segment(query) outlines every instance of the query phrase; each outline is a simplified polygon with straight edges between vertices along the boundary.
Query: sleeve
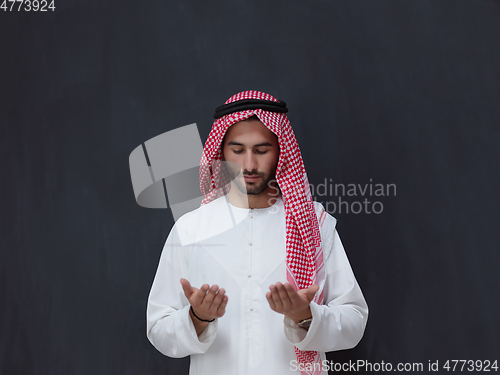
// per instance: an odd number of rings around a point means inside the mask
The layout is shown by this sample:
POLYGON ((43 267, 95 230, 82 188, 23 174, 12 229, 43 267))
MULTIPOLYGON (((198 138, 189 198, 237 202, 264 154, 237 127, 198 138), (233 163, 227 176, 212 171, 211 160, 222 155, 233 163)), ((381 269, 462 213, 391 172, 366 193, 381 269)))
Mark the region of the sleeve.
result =
POLYGON ((288 340, 300 350, 326 352, 354 348, 362 338, 366 326, 368 315, 368 307, 353 273, 337 231, 333 228, 333 241, 330 240, 330 247, 325 263, 327 274, 324 290, 325 304, 321 305, 312 302, 310 306, 312 314, 312 322, 308 330, 302 329, 293 321, 285 317, 285 334, 288 340))
POLYGON ((147 337, 156 349, 167 356, 177 358, 195 354, 205 353, 214 341, 217 331, 217 319, 213 322, 208 324, 207 328, 198 337, 189 314, 190 305, 184 294, 180 281, 181 277, 188 278, 187 267, 185 261, 185 252, 189 251, 188 247, 181 247, 175 225, 164 246, 157 271, 155 276, 148 300, 147 309, 147 337))

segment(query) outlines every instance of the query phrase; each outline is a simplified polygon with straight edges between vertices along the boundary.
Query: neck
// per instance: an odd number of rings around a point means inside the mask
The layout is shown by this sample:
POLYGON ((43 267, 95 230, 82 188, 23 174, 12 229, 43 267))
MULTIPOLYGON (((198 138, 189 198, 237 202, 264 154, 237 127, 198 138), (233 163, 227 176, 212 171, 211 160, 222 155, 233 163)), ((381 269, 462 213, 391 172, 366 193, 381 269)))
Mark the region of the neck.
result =
POLYGON ((271 206, 275 204, 277 200, 281 195, 277 187, 273 186, 266 189, 257 195, 251 195, 242 193, 234 183, 231 183, 231 189, 228 195, 229 202, 235 207, 252 209, 257 208, 266 208, 271 206))

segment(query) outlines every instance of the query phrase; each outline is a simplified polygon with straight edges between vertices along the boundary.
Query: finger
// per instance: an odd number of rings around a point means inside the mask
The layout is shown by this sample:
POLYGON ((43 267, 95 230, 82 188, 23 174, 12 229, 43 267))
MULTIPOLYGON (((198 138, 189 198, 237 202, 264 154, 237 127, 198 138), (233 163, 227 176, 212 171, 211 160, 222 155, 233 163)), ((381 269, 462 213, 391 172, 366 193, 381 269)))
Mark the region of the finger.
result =
POLYGON ((270 308, 274 311, 276 311, 276 305, 272 297, 272 293, 271 292, 267 292, 266 294, 266 298, 269 304, 270 308))
POLYGON ((220 304, 217 309, 217 317, 222 317, 225 313, 225 309, 227 305, 228 301, 228 296, 226 295, 224 295, 220 304))
POLYGON ((270 288, 271 293, 271 297, 273 300, 276 306, 276 311, 280 312, 283 311, 283 305, 277 289, 275 285, 271 285, 270 288))
POLYGON ((319 285, 315 284, 312 285, 304 291, 306 298, 307 296, 308 302, 310 302, 313 300, 316 293, 319 289, 319 285))
POLYGON ((191 297, 190 302, 190 304, 194 307, 198 307, 202 304, 206 294, 209 288, 209 284, 204 284, 201 288, 195 291, 191 297))
POLYGON ((207 312, 210 308, 210 304, 211 305, 215 297, 218 290, 219 289, 217 285, 212 285, 204 297, 203 301, 202 302, 202 306, 207 312))
POLYGON ((301 300, 300 296, 292 285, 288 283, 285 283, 284 286, 285 289, 293 305, 297 303, 301 300))
POLYGON ((185 295, 188 300, 193 293, 193 292, 192 288, 188 280, 181 278, 180 281, 185 295))
POLYGON ((217 293, 212 302, 210 306, 210 311, 215 314, 225 294, 225 290, 221 288, 217 293))
POLYGON ((281 301, 283 305, 283 310, 287 311, 291 308, 292 304, 292 302, 287 291, 284 286, 284 285, 278 282, 277 284, 276 282, 276 287, 281 301))

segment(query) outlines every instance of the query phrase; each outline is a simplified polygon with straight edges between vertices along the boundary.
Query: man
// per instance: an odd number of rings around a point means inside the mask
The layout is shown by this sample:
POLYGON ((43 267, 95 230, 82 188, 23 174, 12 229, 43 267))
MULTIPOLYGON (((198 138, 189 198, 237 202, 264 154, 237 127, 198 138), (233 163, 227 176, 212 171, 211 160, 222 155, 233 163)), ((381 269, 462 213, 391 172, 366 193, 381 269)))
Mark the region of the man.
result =
POLYGON ((216 111, 214 125, 205 145, 200 168, 200 188, 205 197, 200 208, 181 217, 174 226, 166 242, 148 301, 147 336, 160 352, 172 357, 191 356, 190 374, 260 374, 289 374, 295 371, 305 374, 326 374, 322 365, 326 352, 354 347, 362 337, 367 320, 368 308, 351 269, 335 227, 336 220, 324 211, 321 205, 312 201, 307 178, 298 146, 286 115, 286 104, 265 93, 254 91, 247 91, 235 95, 216 111))

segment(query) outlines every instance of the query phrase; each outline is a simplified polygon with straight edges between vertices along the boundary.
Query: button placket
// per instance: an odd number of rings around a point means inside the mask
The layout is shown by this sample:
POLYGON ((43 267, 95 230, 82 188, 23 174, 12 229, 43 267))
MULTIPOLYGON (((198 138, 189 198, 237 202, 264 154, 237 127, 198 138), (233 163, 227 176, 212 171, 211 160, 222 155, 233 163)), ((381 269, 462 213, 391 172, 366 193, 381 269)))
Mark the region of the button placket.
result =
POLYGON ((250 221, 250 229, 249 238, 248 242, 250 255, 249 260, 250 258, 250 263, 249 267, 250 271, 247 276, 249 280, 249 304, 248 309, 249 307, 249 312, 253 312, 253 306, 254 292, 253 287, 252 276, 254 272, 254 254, 252 245, 253 241, 254 224, 253 220, 254 210, 250 209, 249 217, 250 221))

